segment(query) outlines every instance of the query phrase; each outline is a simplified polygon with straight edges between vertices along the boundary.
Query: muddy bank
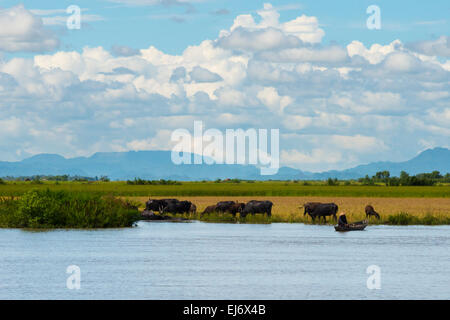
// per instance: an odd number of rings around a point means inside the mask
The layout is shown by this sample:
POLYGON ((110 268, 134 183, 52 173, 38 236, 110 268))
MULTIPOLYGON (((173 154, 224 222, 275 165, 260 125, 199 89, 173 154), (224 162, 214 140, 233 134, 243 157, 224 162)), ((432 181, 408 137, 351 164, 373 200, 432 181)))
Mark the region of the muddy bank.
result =
POLYGON ((161 215, 157 214, 152 211, 145 210, 141 212, 141 220, 148 221, 170 221, 177 222, 190 221, 188 220, 190 219, 173 217, 165 215, 161 215))

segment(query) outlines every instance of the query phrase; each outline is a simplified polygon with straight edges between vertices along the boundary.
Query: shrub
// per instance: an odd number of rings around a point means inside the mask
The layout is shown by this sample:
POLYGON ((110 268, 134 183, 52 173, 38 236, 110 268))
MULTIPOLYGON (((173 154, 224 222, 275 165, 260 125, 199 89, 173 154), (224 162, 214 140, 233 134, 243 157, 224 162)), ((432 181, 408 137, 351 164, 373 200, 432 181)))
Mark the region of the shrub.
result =
POLYGON ((128 201, 119 199, 111 196, 103 196, 99 195, 75 192, 59 191, 52 191, 48 190, 32 190, 25 193, 18 199, 13 199, 3 200, 0 204, 0 227, 51 228, 95 228, 128 227, 133 226, 136 221, 140 218, 136 205, 128 201))
POLYGON ((399 214, 393 215, 389 215, 388 220, 388 224, 395 225, 408 225, 415 224, 419 221, 417 221, 417 217, 415 217, 405 212, 400 212, 399 214))
POLYGON ((327 185, 331 186, 335 186, 339 185, 339 183, 337 179, 338 178, 331 179, 333 178, 328 178, 327 183, 327 185))

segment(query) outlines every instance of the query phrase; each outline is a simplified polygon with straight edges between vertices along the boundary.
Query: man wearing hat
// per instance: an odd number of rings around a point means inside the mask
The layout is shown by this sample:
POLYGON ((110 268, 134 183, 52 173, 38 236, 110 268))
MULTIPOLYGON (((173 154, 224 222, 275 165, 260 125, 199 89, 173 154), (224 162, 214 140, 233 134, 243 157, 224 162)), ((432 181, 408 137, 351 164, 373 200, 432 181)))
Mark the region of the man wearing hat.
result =
POLYGON ((341 212, 339 216, 338 223, 339 226, 346 227, 348 224, 346 217, 345 212, 341 212))

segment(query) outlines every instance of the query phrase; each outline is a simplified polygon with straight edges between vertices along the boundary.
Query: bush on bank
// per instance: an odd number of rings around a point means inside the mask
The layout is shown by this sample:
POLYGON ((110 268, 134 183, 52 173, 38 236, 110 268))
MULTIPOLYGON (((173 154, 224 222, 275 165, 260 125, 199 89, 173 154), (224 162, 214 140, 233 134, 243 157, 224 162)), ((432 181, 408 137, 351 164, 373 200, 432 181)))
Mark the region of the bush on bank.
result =
POLYGON ((52 191, 48 189, 46 190, 32 190, 25 193, 19 198, 2 198, 0 201, 0 227, 7 228, 100 228, 131 227, 139 218, 139 213, 137 207, 133 203, 110 196, 104 196, 86 193, 61 191, 52 191))

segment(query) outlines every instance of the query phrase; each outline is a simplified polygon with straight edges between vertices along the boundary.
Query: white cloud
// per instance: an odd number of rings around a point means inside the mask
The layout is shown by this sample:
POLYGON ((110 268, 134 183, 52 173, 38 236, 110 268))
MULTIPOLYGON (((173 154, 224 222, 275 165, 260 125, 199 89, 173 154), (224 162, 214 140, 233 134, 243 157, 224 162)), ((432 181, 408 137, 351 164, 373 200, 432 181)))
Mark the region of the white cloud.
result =
POLYGON ((376 153, 381 151, 387 149, 387 148, 383 141, 379 141, 377 138, 373 137, 363 136, 358 134, 354 136, 348 136, 334 135, 330 137, 330 142, 337 145, 341 148, 345 150, 349 150, 359 152, 365 152, 376 153))
POLYGON ((126 143, 125 147, 122 148, 125 150, 141 151, 150 150, 171 150, 174 144, 170 138, 173 131, 167 130, 159 130, 154 137, 145 139, 136 139, 126 143))
POLYGON ((402 72, 408 72, 413 71, 418 68, 419 64, 418 59, 411 55, 407 53, 399 52, 394 52, 396 53, 389 54, 386 58, 384 62, 385 66, 388 70, 402 72))
MULTIPOLYGON (((62 26, 66 26, 68 19, 70 16, 65 9, 32 9, 28 11, 37 16, 42 16, 42 21, 44 25, 49 25, 53 26, 57 25, 62 26)), ((102 16, 94 14, 87 14, 88 9, 80 9, 81 13, 81 23, 85 24, 86 22, 90 22, 101 21, 106 20, 102 16)))
POLYGON ((223 80, 221 76, 208 70, 208 69, 197 66, 192 69, 192 70, 189 74, 191 78, 194 82, 215 82, 223 80))
MULTIPOLYGON (((326 170, 386 159, 402 160, 422 149, 425 141, 432 141, 434 145, 447 145, 449 134, 449 82, 450 62, 432 55, 427 46, 420 50, 396 40, 389 44, 374 44, 368 48, 356 40, 345 46, 325 46, 319 42, 323 36, 317 18, 301 16, 281 24, 278 11, 267 4, 259 13, 260 21, 249 15, 237 16, 233 26, 213 39, 189 46, 181 54, 173 55, 151 46, 137 49, 118 46, 109 50, 102 47, 86 47, 79 51, 63 51, 26 58, 9 58, 0 60, 0 128, 3 138, 0 142, 1 153, 9 160, 40 152, 55 152, 66 156, 87 155, 96 151, 162 149, 170 148, 170 131, 179 128, 192 129, 193 120, 203 120, 207 127, 223 130, 230 128, 279 128, 281 133, 282 165, 291 165, 304 170, 326 170)), ((15 31, 0 30, 0 35, 15 31)))
POLYGON ((363 57, 372 64, 377 64, 384 60, 387 55, 401 49, 403 45, 400 40, 396 40, 385 46, 378 44, 373 44, 368 50, 364 45, 364 44, 359 41, 354 40, 347 47, 347 52, 350 57, 359 56, 363 57))
POLYGON ((268 50, 281 47, 293 47, 298 45, 302 42, 296 37, 287 35, 280 30, 270 27, 263 29, 249 30, 242 27, 238 27, 231 33, 219 39, 219 43, 221 47, 229 49, 255 51, 268 50))
POLYGON ((0 9, 0 51, 13 52, 29 51, 34 52, 49 51, 53 50, 59 46, 59 40, 53 33, 51 30, 45 28, 41 18, 34 15, 29 11, 25 9, 23 5, 18 5, 8 9, 0 9))
POLYGON ((331 47, 316 49, 318 48, 294 48, 279 50, 280 51, 265 52, 261 54, 261 58, 266 60, 278 62, 329 62, 333 63, 346 61, 347 56, 347 52, 340 47, 336 46, 331 46, 331 47))
POLYGON ((431 56, 450 57, 450 36, 442 36, 435 40, 421 41, 413 43, 410 46, 413 50, 431 56))
POLYGON ((274 113, 282 113, 285 107, 287 107, 294 100, 288 96, 280 96, 277 91, 275 87, 266 87, 259 91, 257 95, 258 99, 274 113))
POLYGON ((222 30, 219 39, 219 43, 226 48, 232 49, 249 50, 266 50, 281 46, 286 47, 295 46, 302 42, 315 44, 320 43, 325 33, 319 26, 317 18, 303 15, 284 23, 279 22, 279 14, 275 8, 270 4, 266 2, 263 9, 257 12, 261 19, 258 24, 251 15, 247 14, 236 17, 233 24, 229 30, 222 30))
POLYGON ((338 163, 341 159, 341 153, 337 152, 330 153, 330 150, 316 148, 309 152, 302 152, 294 149, 288 150, 283 150, 281 153, 281 161, 294 167, 301 168, 308 170, 314 166, 307 166, 313 164, 334 164, 338 163))

